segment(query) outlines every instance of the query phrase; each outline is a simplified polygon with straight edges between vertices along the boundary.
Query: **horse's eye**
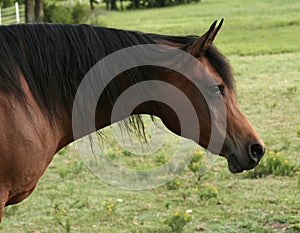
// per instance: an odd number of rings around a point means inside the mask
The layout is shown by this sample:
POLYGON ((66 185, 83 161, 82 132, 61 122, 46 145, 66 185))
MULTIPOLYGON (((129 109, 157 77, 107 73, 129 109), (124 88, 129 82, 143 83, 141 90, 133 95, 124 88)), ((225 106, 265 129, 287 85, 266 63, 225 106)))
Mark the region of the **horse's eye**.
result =
POLYGON ((208 87, 207 90, 208 94, 212 97, 216 97, 220 95, 224 96, 224 86, 220 84, 216 85, 213 85, 208 87))

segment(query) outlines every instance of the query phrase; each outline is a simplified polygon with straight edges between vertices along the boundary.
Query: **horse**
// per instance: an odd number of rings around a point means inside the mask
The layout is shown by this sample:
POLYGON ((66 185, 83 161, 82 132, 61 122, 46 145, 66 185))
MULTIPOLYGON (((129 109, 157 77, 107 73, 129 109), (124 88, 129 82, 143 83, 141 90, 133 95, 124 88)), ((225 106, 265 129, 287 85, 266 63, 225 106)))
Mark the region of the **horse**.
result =
MULTIPOLYGON (((0 27, 0 109, 0 222, 4 214, 5 206, 16 204, 28 197, 34 189, 38 181, 57 152, 62 148, 77 139, 74 135, 72 127, 72 117, 75 97, 82 81, 92 67, 107 56, 125 48, 141 45, 158 45, 170 48, 174 51, 179 50, 194 58, 207 74, 202 77, 205 86, 204 91, 208 91, 213 104, 215 99, 219 99, 223 104, 226 114, 215 109, 215 114, 211 116, 203 91, 199 91, 195 84, 200 81, 194 76, 192 82, 182 74, 164 67, 144 65, 127 70, 116 76, 104 89, 94 111, 95 129, 99 130, 114 123, 111 117, 114 104, 122 93, 128 88, 137 83, 154 80, 167 83, 174 86, 182 92, 191 103, 193 107, 197 118, 192 120, 192 125, 201 128, 201 134, 196 137, 190 134, 191 128, 183 134, 179 118, 174 110, 169 106, 158 101, 149 101, 139 104, 129 115, 133 118, 126 127, 132 127, 142 136, 144 131, 142 114, 159 117, 167 128, 176 134, 182 137, 190 138, 204 148, 209 148, 213 124, 217 129, 221 123, 220 118, 225 118, 226 127, 219 154, 227 159, 229 169, 233 174, 254 168, 258 164, 265 151, 265 145, 251 124, 238 107, 235 91, 235 83, 231 66, 226 57, 212 44, 222 25, 223 19, 217 27, 217 20, 211 26, 202 36, 173 36, 124 30, 87 25, 47 24, 19 24, 0 27)), ((160 94, 166 96, 173 95, 162 88, 141 91, 149 92, 153 95, 160 94)), ((182 64, 182 57, 175 56, 173 63, 182 64)), ((179 108, 185 111, 185 106, 178 104, 179 108)), ((84 131, 81 136, 91 133, 84 131)), ((122 120, 123 115, 114 121, 122 120)), ((81 115, 89 115, 85 112, 81 115)), ((175 100, 180 103, 180 99, 175 100)))

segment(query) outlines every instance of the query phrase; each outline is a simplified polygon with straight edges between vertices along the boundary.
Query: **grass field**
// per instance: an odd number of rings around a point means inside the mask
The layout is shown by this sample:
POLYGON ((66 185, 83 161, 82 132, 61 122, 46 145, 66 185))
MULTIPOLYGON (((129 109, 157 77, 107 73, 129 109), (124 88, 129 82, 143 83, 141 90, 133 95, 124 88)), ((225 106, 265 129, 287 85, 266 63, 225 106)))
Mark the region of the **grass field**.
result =
MULTIPOLYGON (((167 226, 170 222, 179 229, 181 224, 185 225, 181 232, 234 233, 269 233, 300 232, 300 170, 296 171, 288 176, 273 174, 254 179, 247 173, 235 175, 228 172, 226 160, 219 158, 213 168, 200 179, 187 167, 174 181, 155 189, 144 191, 127 191, 106 184, 89 172, 76 152, 69 148, 56 156, 31 196, 25 201, 17 205, 6 208, 6 213, 0 226, 0 232, 87 232, 120 233, 124 232, 167 233, 175 232, 176 227, 167 226), (188 215, 185 210, 193 210, 188 215)), ((285 169, 293 169, 300 165, 300 45, 299 41, 300 31, 300 2, 296 0, 255 0, 251 1, 241 0, 204 0, 200 3, 161 9, 140 10, 121 12, 102 12, 97 21, 109 27, 113 27, 159 33, 181 35, 202 34, 215 19, 225 18, 225 23, 215 43, 228 58, 234 69, 235 73, 238 98, 241 107, 264 140, 269 150, 264 160, 268 157, 276 161, 281 161, 280 165, 285 169)), ((131 156, 115 145, 110 148, 110 155, 121 163, 137 166, 156 166, 163 163, 171 152, 167 150, 148 160, 141 156, 131 156)), ((197 154, 204 153, 197 147, 197 154)))

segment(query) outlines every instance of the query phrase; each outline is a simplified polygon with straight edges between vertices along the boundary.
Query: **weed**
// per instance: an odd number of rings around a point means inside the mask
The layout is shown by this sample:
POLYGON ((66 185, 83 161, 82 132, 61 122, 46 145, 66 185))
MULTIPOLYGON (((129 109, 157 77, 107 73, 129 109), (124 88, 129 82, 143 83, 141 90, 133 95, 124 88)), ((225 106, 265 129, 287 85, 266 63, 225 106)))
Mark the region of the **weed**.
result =
POLYGON ((116 210, 116 206, 124 201, 121 199, 113 200, 110 198, 106 201, 102 201, 102 206, 103 204, 104 209, 110 213, 115 211, 116 210))
POLYGON ((163 164, 167 162, 167 158, 165 154, 163 153, 158 153, 160 154, 156 155, 155 162, 159 164, 163 164))
POLYGON ((52 215, 55 221, 63 230, 67 233, 71 232, 71 220, 69 214, 70 213, 72 209, 82 209, 85 205, 80 202, 82 201, 78 200, 77 200, 71 203, 66 202, 64 203, 57 203, 53 198, 49 198, 53 206, 52 213, 52 215))
POLYGON ((66 233, 72 232, 71 231, 71 223, 70 218, 67 217, 67 215, 68 211, 63 207, 62 207, 59 205, 55 204, 54 207, 53 211, 53 215, 55 220, 58 224, 60 226, 64 229, 66 233))
POLYGON ((276 151, 268 150, 266 154, 263 158, 260 163, 254 170, 245 172, 246 176, 246 177, 253 178, 262 177, 273 174, 273 175, 278 176, 292 176, 296 173, 297 167, 291 162, 283 156, 282 152, 278 151, 276 151))
POLYGON ((166 184, 167 189, 170 190, 175 190, 179 189, 180 185, 180 182, 177 180, 174 180, 170 181, 170 182, 166 184))
POLYGON ((173 232, 179 233, 183 231, 183 229, 187 223, 188 223, 192 220, 191 216, 192 210, 187 210, 183 212, 175 211, 174 214, 163 219, 162 218, 162 223, 166 224, 168 226, 172 229, 172 233, 173 232))
POLYGON ((71 168, 71 172, 76 175, 77 175, 82 171, 83 165, 83 161, 81 160, 76 159, 70 164, 71 168))
POLYGON ((63 215, 56 214, 55 217, 56 222, 64 229, 66 233, 70 233, 71 231, 71 222, 70 218, 63 219, 62 216, 63 215))
POLYGON ((200 150, 197 150, 195 153, 193 158, 189 164, 188 167, 195 175, 199 170, 200 168, 204 157, 204 153, 200 150))
POLYGON ((196 191, 198 191, 198 195, 201 201, 202 200, 207 200, 213 198, 217 198, 218 196, 218 189, 211 183, 205 183, 201 185, 201 187, 196 191))
POLYGON ((65 178, 69 175, 77 175, 83 170, 83 166, 84 164, 82 160, 76 158, 72 160, 67 159, 66 161, 65 159, 65 164, 63 166, 59 167, 58 168, 58 172, 61 178, 65 178))

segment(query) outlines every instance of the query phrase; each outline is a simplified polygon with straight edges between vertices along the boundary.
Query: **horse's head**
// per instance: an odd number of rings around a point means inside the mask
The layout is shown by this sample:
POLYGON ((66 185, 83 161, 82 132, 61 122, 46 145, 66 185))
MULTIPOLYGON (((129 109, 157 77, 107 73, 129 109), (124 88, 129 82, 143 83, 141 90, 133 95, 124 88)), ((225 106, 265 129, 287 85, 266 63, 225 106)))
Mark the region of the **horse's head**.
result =
MULTIPOLYGON (((187 52, 199 61, 194 60, 189 64, 185 63, 186 69, 195 70, 197 72, 192 79, 178 73, 170 75, 164 79, 176 86, 188 97, 194 107, 198 121, 197 125, 191 126, 183 133, 179 121, 173 120, 178 117, 169 110, 164 110, 168 113, 160 116, 165 125, 172 131, 177 134, 195 140, 200 145, 214 153, 226 157, 230 171, 235 173, 254 168, 258 163, 265 151, 265 147, 263 142, 258 135, 251 124, 243 114, 238 106, 234 88, 234 80, 231 67, 226 59, 217 49, 212 43, 222 25, 223 19, 217 28, 215 21, 208 31, 200 37, 181 37, 163 36, 151 35, 155 40, 158 36, 156 43, 178 48, 187 52), (200 127, 200 136, 196 133, 198 124, 200 127), (217 142, 218 146, 210 146, 212 141, 217 142)), ((169 92, 168 95, 177 102, 181 101, 169 92)), ((186 108, 183 103, 181 108, 186 108)), ((180 57, 181 61, 186 60, 180 57)), ((187 112, 190 110, 182 110, 187 112)))
MULTIPOLYGON (((223 22, 223 19, 217 28, 216 26, 216 21, 205 34, 200 37, 195 39, 190 45, 186 46, 186 51, 187 51, 201 62, 215 82, 215 86, 209 87, 208 86, 210 94, 214 99, 214 96, 222 96, 226 115, 226 131, 224 143, 221 149, 220 155, 226 157, 230 171, 235 173, 254 168, 258 163, 265 151, 265 147, 263 142, 251 124, 247 119, 238 106, 234 89, 234 81, 230 66, 224 57, 212 44, 223 22)), ((211 135, 203 133, 200 137, 200 145, 207 147, 211 135)), ((218 109, 214 114, 212 124, 216 124, 216 128, 218 128, 218 118, 223 118, 221 110, 218 114, 218 109)), ((200 122, 200 127, 207 127, 208 121, 200 122)), ((199 95, 199 99, 204 98, 199 95)), ((199 117, 200 121, 204 118, 199 117)))

